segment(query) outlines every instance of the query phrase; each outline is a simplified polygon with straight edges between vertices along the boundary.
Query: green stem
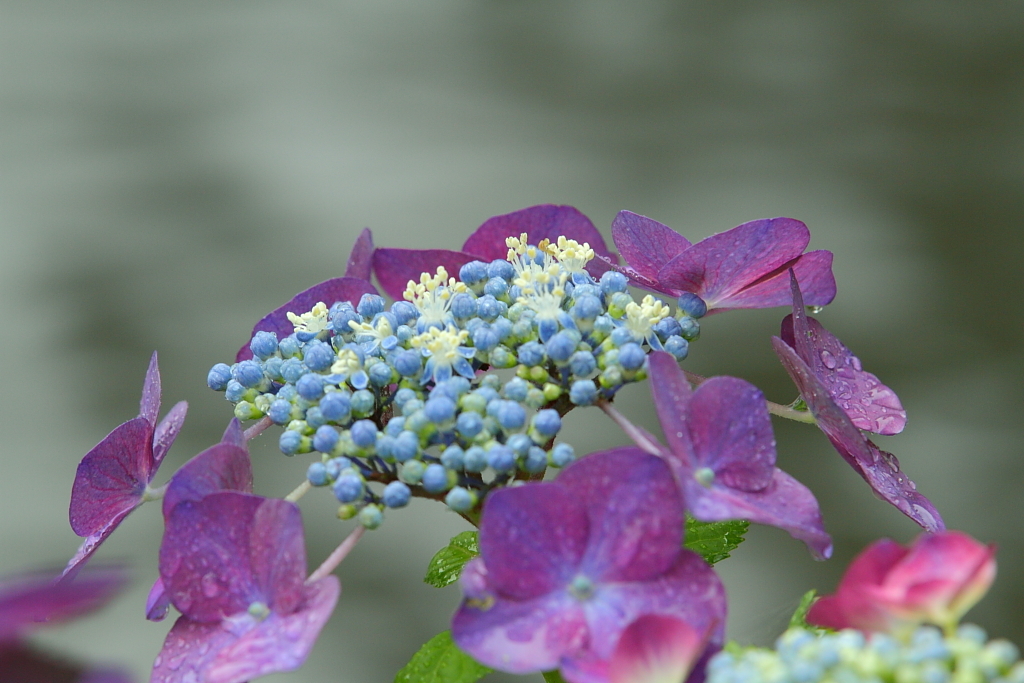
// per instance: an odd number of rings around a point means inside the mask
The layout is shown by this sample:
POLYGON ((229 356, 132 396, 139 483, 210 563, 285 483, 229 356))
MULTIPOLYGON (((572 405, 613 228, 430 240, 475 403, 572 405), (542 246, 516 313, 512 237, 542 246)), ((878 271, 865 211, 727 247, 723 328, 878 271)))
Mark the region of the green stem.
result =
POLYGON ((311 483, 307 480, 305 480, 287 495, 284 499, 289 502, 296 502, 302 498, 312 487, 311 483))

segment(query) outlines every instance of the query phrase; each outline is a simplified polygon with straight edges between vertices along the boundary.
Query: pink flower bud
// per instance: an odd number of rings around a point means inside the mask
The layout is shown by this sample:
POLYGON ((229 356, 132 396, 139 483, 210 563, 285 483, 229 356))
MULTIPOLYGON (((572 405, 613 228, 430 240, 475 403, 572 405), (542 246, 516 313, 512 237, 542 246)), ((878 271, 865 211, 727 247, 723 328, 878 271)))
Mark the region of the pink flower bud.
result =
POLYGON ((809 622, 829 628, 855 628, 866 631, 901 631, 927 621, 950 629, 987 591, 995 576, 994 546, 981 544, 964 533, 951 531, 934 534, 922 534, 908 549, 886 538, 872 544, 853 561, 841 581, 836 594, 822 598, 812 608, 808 616, 809 622))

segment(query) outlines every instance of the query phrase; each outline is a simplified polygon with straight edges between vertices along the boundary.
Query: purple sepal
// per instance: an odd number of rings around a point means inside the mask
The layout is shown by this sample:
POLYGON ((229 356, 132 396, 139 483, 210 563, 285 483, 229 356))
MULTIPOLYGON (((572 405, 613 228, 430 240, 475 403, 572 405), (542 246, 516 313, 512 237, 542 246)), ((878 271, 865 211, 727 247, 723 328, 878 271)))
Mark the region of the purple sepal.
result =
POLYGON ((612 238, 623 259, 635 273, 651 282, 655 283, 662 268, 673 258, 691 246, 689 240, 667 226, 651 219, 628 211, 620 211, 612 223, 612 238))
POLYGON ((144 381, 140 404, 139 416, 144 418, 152 425, 156 425, 158 419, 161 402, 161 382, 156 351, 153 351, 144 381))
POLYGON ((156 426, 153 433, 153 451, 154 471, 150 474, 155 475, 155 470, 161 462, 180 432, 187 413, 188 405, 186 401, 180 401, 172 407, 165 416, 156 426))
POLYGON ((404 293, 410 280, 419 283, 421 273, 435 274, 439 266, 444 266, 449 276, 458 279, 460 268, 467 263, 479 259, 476 256, 462 252, 439 249, 420 250, 392 248, 377 248, 373 256, 373 269, 382 288, 393 300, 404 301, 404 293))
POLYGON ((162 579, 157 578, 151 588, 147 597, 146 608, 146 619, 155 622, 161 621, 166 617, 171 603, 164 587, 162 579))
POLYGON ((683 492, 687 508, 700 521, 723 521, 729 519, 744 519, 781 528, 805 543, 817 559, 830 557, 832 549, 831 539, 825 531, 818 503, 808 489, 775 466, 776 454, 774 437, 763 394, 756 387, 738 378, 718 377, 707 380, 696 391, 692 391, 675 358, 664 352, 653 352, 650 357, 652 395, 669 447, 664 454, 683 492))
POLYGON ((833 254, 825 249, 806 253, 779 268, 772 274, 768 274, 754 283, 715 305, 715 311, 720 312, 732 309, 755 309, 787 306, 791 305, 791 295, 788 285, 788 269, 794 270, 802 280, 807 283, 807 296, 809 304, 821 306, 828 305, 836 296, 836 283, 832 270, 833 254))
POLYGON ((221 439, 221 443, 233 445, 242 448, 246 448, 247 444, 241 423, 238 418, 232 418, 221 439))
POLYGON ((163 683, 184 683, 192 681, 206 681, 210 683, 240 683, 273 673, 295 670, 303 664, 323 627, 331 615, 340 594, 340 583, 335 576, 327 576, 302 588, 301 601, 295 611, 285 614, 272 612, 261 621, 247 613, 232 616, 222 621, 205 623, 193 621, 185 616, 179 618, 168 634, 162 649, 154 663, 151 680, 163 683))
POLYGON ((360 233, 354 244, 347 263, 344 276, 370 281, 373 263, 374 245, 370 228, 364 228, 360 233))
POLYGON ((615 257, 608 249, 600 232, 586 216, 572 206, 547 204, 533 206, 507 214, 491 217, 469 236, 461 250, 485 262, 506 258, 508 250, 506 243, 508 237, 518 237, 523 233, 527 234, 528 242, 535 245, 545 239, 555 242, 560 235, 581 243, 587 242, 595 253, 615 261, 615 257))
POLYGON ((81 665, 69 663, 65 660, 51 657, 21 644, 0 644, 0 683, 131 683, 132 679, 124 672, 108 668, 87 668, 81 665))
MULTIPOLYGON (((253 328, 250 339, 259 331, 268 331, 276 333, 279 339, 286 337, 294 332, 294 326, 287 318, 289 312, 298 315, 311 311, 317 303, 322 302, 329 307, 335 302, 346 301, 356 305, 364 293, 377 294, 376 288, 366 280, 350 277, 340 277, 325 281, 299 293, 289 301, 262 318, 253 328)), ((236 362, 251 359, 252 354, 248 342, 236 353, 236 362)))
POLYGON ((0 643, 15 639, 24 632, 42 625, 62 622, 101 608, 128 584, 128 574, 126 568, 119 566, 91 568, 78 574, 75 580, 62 580, 47 572, 32 573, 0 579, 0 643))
POLYGON ((230 443, 219 443, 205 450, 192 458, 175 473, 168 484, 162 503, 163 514, 166 520, 177 505, 184 501, 198 501, 210 494, 222 491, 236 491, 250 494, 253 489, 253 477, 250 457, 246 449, 230 443))
POLYGON ((114 516, 104 527, 85 537, 74 555, 69 561, 62 572, 61 579, 67 581, 73 580, 81 569, 99 547, 113 532, 121 522, 135 507, 114 516))

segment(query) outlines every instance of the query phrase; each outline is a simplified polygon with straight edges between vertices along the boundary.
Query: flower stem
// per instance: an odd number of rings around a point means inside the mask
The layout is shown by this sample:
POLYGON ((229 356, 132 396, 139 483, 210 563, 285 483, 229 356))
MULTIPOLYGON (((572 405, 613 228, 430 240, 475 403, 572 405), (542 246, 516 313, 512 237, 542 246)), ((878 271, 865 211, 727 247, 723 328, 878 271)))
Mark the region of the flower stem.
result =
POLYGON ((147 502, 159 500, 162 500, 165 494, 169 484, 169 482, 155 489, 151 489, 148 485, 144 492, 142 502, 147 502))
POLYGON ((306 584, 310 584, 328 575, 343 561, 365 532, 365 527, 359 524, 342 542, 306 580, 306 584))
POLYGON ((296 502, 302 498, 312 487, 311 483, 307 480, 305 480, 287 495, 284 499, 289 502, 296 502))
POLYGON ((244 432, 244 440, 247 442, 259 435, 269 427, 272 423, 269 417, 265 416, 244 432))
POLYGON ((639 447, 651 454, 660 456, 663 450, 654 438, 654 437, 641 428, 633 424, 623 415, 616 410, 608 401, 601 399, 596 403, 600 408, 630 436, 639 447))

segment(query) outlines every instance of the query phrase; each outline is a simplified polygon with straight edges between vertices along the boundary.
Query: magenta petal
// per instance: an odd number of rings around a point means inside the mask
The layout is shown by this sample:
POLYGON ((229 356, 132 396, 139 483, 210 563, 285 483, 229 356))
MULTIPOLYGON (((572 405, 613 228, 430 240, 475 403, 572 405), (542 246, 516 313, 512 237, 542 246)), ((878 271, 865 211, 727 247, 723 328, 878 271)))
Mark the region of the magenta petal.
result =
POLYGON ((410 280, 419 283, 421 273, 427 273, 432 276, 436 273, 439 266, 445 267, 449 277, 458 278, 461 267, 470 261, 478 260, 476 256, 467 253, 440 249, 417 250, 407 249, 377 248, 373 256, 373 268, 379 282, 386 293, 397 301, 403 300, 405 291, 410 280))
POLYGON ((156 350, 151 357, 144 383, 140 405, 139 416, 144 417, 152 425, 156 425, 161 402, 161 383, 156 350))
POLYGON ((832 302, 836 293, 836 284, 832 269, 833 254, 826 250, 809 252, 782 266, 759 281, 716 303, 716 310, 763 308, 790 306, 792 302, 788 272, 791 267, 801 283, 807 305, 824 306, 832 302))
POLYGON ((893 617, 872 596, 874 588, 882 584, 887 573, 907 555, 907 549, 890 539, 882 539, 874 543, 851 562, 841 581, 836 594, 819 599, 812 607, 807 616, 809 623, 836 629, 853 627, 873 631, 886 631, 893 621, 893 617))
POLYGON ((91 612, 103 606, 128 584, 128 575, 125 567, 111 567, 91 568, 80 573, 75 580, 59 580, 51 573, 32 573, 0 579, 0 643, 17 637, 24 632, 42 625, 62 622, 91 612))
POLYGON ((95 532, 85 537, 74 555, 67 564, 61 575, 61 580, 72 580, 100 546, 116 529, 124 518, 134 509, 134 507, 115 515, 106 525, 95 532))
POLYGON ((239 418, 232 418, 221 439, 221 443, 233 445, 242 448, 246 448, 247 444, 242 426, 239 418))
POLYGON ((942 531, 945 526, 938 512, 927 498, 917 492, 916 486, 899 468, 899 464, 895 457, 880 450, 865 438, 842 409, 835 403, 826 387, 790 346, 777 337, 773 337, 772 344, 781 361, 793 380, 822 430, 839 453, 868 483, 875 492, 925 529, 931 531, 942 531))
POLYGON ((489 495, 485 503, 480 526, 480 547, 489 575, 489 584, 497 593, 515 600, 525 600, 546 594, 566 584, 575 572, 586 548, 588 525, 585 506, 581 504, 575 492, 558 483, 534 483, 511 489, 500 489, 489 495), (529 539, 529 543, 510 543, 509 539, 529 539))
POLYGON ((560 473, 554 482, 571 492, 571 498, 586 510, 589 521, 589 539, 579 570, 595 581, 643 581, 662 573, 676 561, 683 541, 683 502, 678 488, 665 461, 640 449, 629 447, 594 453, 573 463, 560 473))
POLYGON ((688 468, 694 467, 692 460, 693 447, 690 438, 686 420, 686 416, 692 396, 690 385, 674 357, 666 352, 651 352, 649 356, 651 390, 658 417, 672 457, 688 468))
POLYGON ((662 285, 697 294, 712 308, 802 254, 809 241, 809 232, 802 222, 787 217, 752 221, 725 232, 713 235, 699 242, 674 258, 660 271, 659 278, 662 285))
POLYGON ((607 257, 613 262, 617 260, 608 249, 601 234, 589 219, 574 207, 545 204, 530 207, 507 214, 492 217, 483 223, 464 243, 462 251, 486 262, 506 258, 508 249, 505 240, 509 237, 518 237, 523 233, 527 234, 529 243, 535 245, 545 239, 555 242, 560 235, 581 243, 587 242, 596 254, 607 257))
POLYGON ((692 245, 687 239, 667 226, 651 219, 628 211, 620 211, 612 223, 612 236, 615 244, 623 259, 636 273, 649 280, 656 281, 660 271, 671 259, 692 245))
POLYGON ((701 633, 684 621, 674 617, 650 614, 641 616, 623 631, 608 667, 609 683, 663 683, 667 681, 683 682, 703 650, 705 641, 701 633))
POLYGON ((221 491, 235 491, 251 493, 253 489, 252 469, 249 454, 245 449, 232 444, 220 443, 205 450, 192 458, 175 473, 168 484, 162 503, 163 514, 166 519, 177 504, 185 500, 198 501, 207 495, 221 491))
POLYGON ((707 467, 715 472, 715 482, 730 488, 746 491, 759 491, 771 483, 775 473, 776 450, 771 421, 762 392, 750 383, 734 377, 714 377, 698 386, 690 402, 687 422, 693 447, 694 468, 707 467))
POLYGON ((373 260, 374 246, 370 229, 364 227, 355 242, 347 263, 344 275, 346 277, 361 279, 367 281, 371 279, 373 260))
POLYGON ((157 468, 179 433, 185 419, 188 407, 187 402, 182 401, 174 405, 161 422, 156 426, 153 436, 153 460, 157 468))
POLYGON ((161 621, 165 618, 169 610, 170 604, 170 599, 166 592, 162 579, 157 578, 150 590, 147 597, 146 608, 146 619, 155 622, 161 621))
MULTIPOLYGON (((285 304, 277 308, 263 318, 254 326, 250 339, 258 331, 270 331, 276 333, 279 339, 286 337, 294 332, 294 325, 286 318, 289 312, 299 315, 311 311, 317 303, 322 302, 329 307, 337 302, 346 301, 356 306, 364 293, 377 294, 376 288, 368 281, 350 277, 342 277, 327 280, 299 293, 285 304)), ((252 355, 248 342, 236 353, 236 361, 251 359, 252 355)))
POLYGON ((691 478, 687 484, 686 493, 688 506, 695 519, 706 522, 742 519, 783 529, 796 539, 804 542, 817 559, 826 559, 832 555, 832 540, 825 531, 819 506, 811 491, 785 472, 776 468, 770 485, 760 491, 752 492, 721 486, 715 483, 708 490, 691 478))
POLYGON ((562 590, 525 601, 510 600, 499 596, 490 605, 474 606, 465 600, 453 617, 451 632, 455 644, 481 663, 513 674, 525 674, 555 669, 561 665, 563 655, 579 652, 588 645, 587 623, 582 605, 562 590))
POLYGON ((146 487, 154 471, 151 443, 152 425, 143 417, 137 417, 118 426, 85 456, 78 467, 72 491, 69 514, 71 527, 78 536, 88 536, 104 528, 116 517, 122 517, 140 504, 146 487))

